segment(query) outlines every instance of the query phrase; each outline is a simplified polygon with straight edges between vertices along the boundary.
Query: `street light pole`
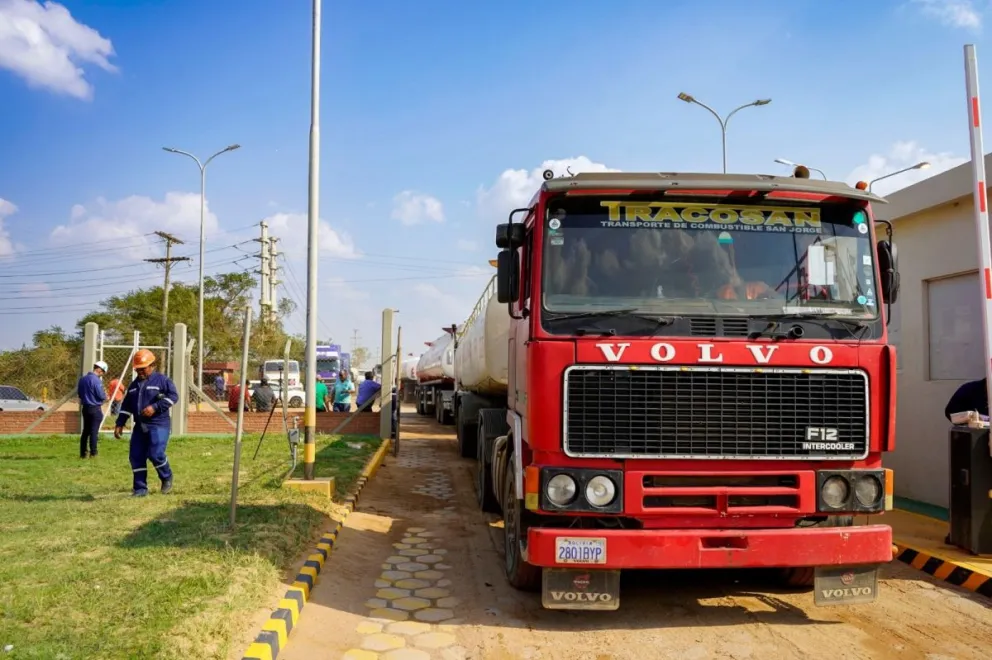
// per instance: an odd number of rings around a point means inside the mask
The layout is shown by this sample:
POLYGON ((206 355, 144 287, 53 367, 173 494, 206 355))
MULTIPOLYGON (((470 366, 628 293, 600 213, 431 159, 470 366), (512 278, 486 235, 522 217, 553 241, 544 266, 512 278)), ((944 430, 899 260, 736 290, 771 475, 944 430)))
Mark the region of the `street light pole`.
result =
POLYGON ((868 192, 870 192, 874 183, 912 170, 929 168, 931 164, 927 160, 916 164, 879 177, 869 181, 868 188, 868 192))
MULTIPOLYGON (((800 166, 800 164, 786 159, 776 158, 774 162, 788 166, 792 167, 796 167, 800 166)), ((828 180, 826 174, 820 169, 808 166, 809 165, 802 165, 809 170, 819 173, 823 178, 824 180, 828 180)))
POLYGON ((320 125, 320 64, 321 42, 321 0, 313 0, 311 82, 311 120, 309 142, 309 179, 308 222, 306 338, 305 378, 304 479, 313 481, 315 462, 316 408, 316 390, 317 301, 319 201, 320 125))
POLYGON ((196 163, 200 171, 200 217, 199 240, 198 331, 197 345, 198 349, 197 374, 197 386, 202 392, 203 384, 202 380, 203 370, 204 342, 203 338, 204 330, 204 257, 205 235, 205 169, 214 158, 224 153, 241 148, 239 144, 233 144, 215 153, 203 162, 191 153, 174 148, 162 147, 165 151, 189 157, 196 163))
POLYGON ((766 105, 770 103, 772 99, 759 99, 749 103, 740 106, 731 111, 724 119, 719 114, 709 106, 699 101, 691 95, 680 92, 676 98, 687 103, 699 105, 711 113, 716 118, 720 125, 722 138, 723 164, 723 173, 727 173, 727 148, 726 144, 727 130, 727 125, 731 117, 739 111, 748 107, 758 107, 766 105))

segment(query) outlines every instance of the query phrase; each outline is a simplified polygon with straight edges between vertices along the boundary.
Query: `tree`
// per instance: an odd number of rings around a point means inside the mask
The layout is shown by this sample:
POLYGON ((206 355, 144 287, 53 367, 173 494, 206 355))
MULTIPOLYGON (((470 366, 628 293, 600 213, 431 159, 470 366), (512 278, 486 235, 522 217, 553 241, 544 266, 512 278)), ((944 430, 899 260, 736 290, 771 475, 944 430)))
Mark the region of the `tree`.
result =
POLYGON ((18 350, 0 352, 0 384, 18 387, 29 396, 37 399, 46 398, 50 400, 62 396, 74 387, 79 376, 82 342, 82 337, 69 335, 59 325, 34 333, 31 347, 25 346, 18 350))
POLYGON ((361 346, 357 346, 352 349, 352 353, 351 362, 353 367, 361 369, 369 367, 369 361, 370 353, 367 347, 361 346))

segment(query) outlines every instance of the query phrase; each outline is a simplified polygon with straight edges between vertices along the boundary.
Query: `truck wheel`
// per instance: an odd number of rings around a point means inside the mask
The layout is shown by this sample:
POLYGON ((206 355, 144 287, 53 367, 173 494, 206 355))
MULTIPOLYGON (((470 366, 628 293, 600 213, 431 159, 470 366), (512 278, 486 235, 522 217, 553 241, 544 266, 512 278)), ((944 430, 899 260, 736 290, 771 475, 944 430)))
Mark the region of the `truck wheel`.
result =
POLYGON ((456 434, 458 442, 459 455, 464 458, 474 458, 476 455, 476 435, 479 427, 464 415, 460 415, 457 421, 457 429, 456 434))
POLYGON ((542 573, 540 568, 527 563, 521 558, 521 545, 526 533, 526 527, 523 519, 524 513, 522 502, 516 498, 513 470, 508 466, 503 486, 504 500, 503 515, 505 547, 505 574, 510 585, 516 589, 523 591, 536 591, 540 589, 542 573))
POLYGON ((478 436, 475 444, 478 454, 476 458, 476 500, 481 511, 489 513, 500 513, 500 507, 494 491, 491 468, 493 464, 486 458, 491 446, 486 441, 483 428, 479 427, 477 431, 478 436))
POLYGON ((451 412, 445 409, 442 404, 440 415, 440 423, 443 425, 449 425, 453 424, 453 416, 451 412))
MULTIPOLYGON (((815 567, 791 567, 781 569, 780 580, 784 586, 799 589, 811 588, 814 584, 815 567)), ((844 527, 853 526, 854 522, 854 516, 830 516, 827 520, 817 523, 815 527, 844 527)))
POLYGON ((303 400, 299 397, 292 397, 289 402, 289 407, 294 408, 298 408, 303 407, 303 400))

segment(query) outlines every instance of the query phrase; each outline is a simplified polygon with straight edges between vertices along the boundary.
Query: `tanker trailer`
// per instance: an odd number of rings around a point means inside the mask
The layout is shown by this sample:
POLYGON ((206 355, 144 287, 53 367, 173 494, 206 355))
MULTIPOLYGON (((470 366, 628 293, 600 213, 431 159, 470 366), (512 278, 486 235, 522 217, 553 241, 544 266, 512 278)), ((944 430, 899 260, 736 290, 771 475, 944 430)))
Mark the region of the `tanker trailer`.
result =
POLYGON ((416 403, 416 387, 417 383, 416 368, 421 356, 414 356, 412 353, 402 361, 400 373, 400 392, 399 394, 401 403, 416 403))
POLYGON ((433 415, 439 423, 448 424, 453 420, 454 370, 454 346, 452 332, 452 328, 446 328, 444 334, 428 344, 429 348, 420 358, 416 366, 417 383, 417 412, 422 415, 433 415))
POLYGON ((456 389, 455 400, 455 419, 459 451, 464 458, 476 458, 480 434, 495 438, 506 433, 505 413, 501 417, 497 411, 506 411, 508 372, 508 337, 510 322, 507 305, 499 303, 495 295, 497 279, 493 276, 466 322, 456 341, 455 362, 456 389), (481 410, 491 410, 491 414, 479 416, 481 410))

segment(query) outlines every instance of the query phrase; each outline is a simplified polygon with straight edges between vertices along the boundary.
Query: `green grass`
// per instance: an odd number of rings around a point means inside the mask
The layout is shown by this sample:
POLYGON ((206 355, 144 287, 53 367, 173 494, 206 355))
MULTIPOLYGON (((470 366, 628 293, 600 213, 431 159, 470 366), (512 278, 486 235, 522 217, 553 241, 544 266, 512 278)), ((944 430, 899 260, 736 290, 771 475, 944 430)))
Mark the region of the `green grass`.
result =
MULTIPOLYGON (((3 658, 18 659, 229 657, 258 609, 269 606, 284 574, 327 521, 331 506, 317 496, 279 487, 288 466, 288 451, 284 436, 268 435, 256 460, 251 460, 258 437, 246 436, 242 451, 237 528, 228 528, 233 442, 228 438, 174 438, 167 451, 175 473, 175 489, 169 496, 158 494, 158 478, 149 471, 150 496, 131 499, 131 472, 127 457, 127 442, 102 437, 98 459, 79 460, 77 439, 64 437, 0 439, 0 647, 14 646, 3 658)), ((338 493, 346 493, 379 443, 378 437, 318 438, 318 476, 336 476, 338 493)))

